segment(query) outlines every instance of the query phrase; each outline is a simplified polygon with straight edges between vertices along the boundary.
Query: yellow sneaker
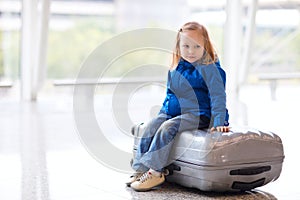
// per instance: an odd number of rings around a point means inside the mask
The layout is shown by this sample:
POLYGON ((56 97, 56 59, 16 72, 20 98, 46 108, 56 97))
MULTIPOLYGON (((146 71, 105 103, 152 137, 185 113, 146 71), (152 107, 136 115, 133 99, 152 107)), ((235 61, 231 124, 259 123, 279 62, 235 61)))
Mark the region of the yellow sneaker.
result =
POLYGON ((129 179, 126 183, 127 186, 130 187, 130 185, 141 177, 144 173, 140 172, 135 172, 135 173, 131 175, 129 179))
POLYGON ((131 184, 131 187, 136 191, 146 191, 150 190, 154 187, 161 185, 165 180, 165 178, 164 174, 162 174, 159 176, 154 176, 151 172, 147 171, 149 172, 144 173, 141 177, 131 184))

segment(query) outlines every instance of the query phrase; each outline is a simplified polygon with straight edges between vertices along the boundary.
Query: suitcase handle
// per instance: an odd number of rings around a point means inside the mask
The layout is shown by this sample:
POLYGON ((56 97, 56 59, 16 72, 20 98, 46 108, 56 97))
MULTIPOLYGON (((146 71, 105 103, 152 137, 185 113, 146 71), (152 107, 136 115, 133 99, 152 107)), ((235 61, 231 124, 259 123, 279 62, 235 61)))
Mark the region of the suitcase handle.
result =
POLYGON ((140 130, 140 126, 144 124, 143 122, 139 124, 137 124, 131 127, 131 133, 134 137, 136 134, 135 130, 136 128, 138 133, 140 130))
POLYGON ((260 174, 264 172, 270 171, 271 170, 271 166, 263 166, 259 167, 253 167, 238 169, 232 170, 230 171, 230 175, 255 175, 260 174))
POLYGON ((265 181, 265 178, 264 178, 251 182, 239 182, 237 181, 233 182, 232 187, 232 189, 237 189, 243 191, 245 191, 253 189, 257 187, 263 186, 265 181))

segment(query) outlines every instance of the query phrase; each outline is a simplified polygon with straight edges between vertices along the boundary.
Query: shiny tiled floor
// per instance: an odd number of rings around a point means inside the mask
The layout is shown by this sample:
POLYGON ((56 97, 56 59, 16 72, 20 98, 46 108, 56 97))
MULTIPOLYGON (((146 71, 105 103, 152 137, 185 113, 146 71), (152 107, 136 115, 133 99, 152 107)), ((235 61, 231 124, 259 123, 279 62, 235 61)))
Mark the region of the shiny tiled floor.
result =
MULTIPOLYGON (((202 192, 198 190, 186 188, 166 182, 158 189, 147 192, 135 192, 125 186, 124 182, 127 178, 128 174, 115 171, 103 165, 91 156, 81 143, 77 133, 72 111, 72 102, 69 97, 59 96, 41 99, 35 103, 0 99, 0 200, 7 200, 51 200, 59 200, 130 199, 251 199, 300 199, 300 191, 298 187, 299 174, 298 153, 300 135, 298 129, 300 108, 299 104, 300 92, 299 87, 278 88, 278 101, 270 101, 267 89, 249 88, 242 93, 242 100, 247 104, 247 120, 249 125, 273 131, 280 135, 284 143, 286 157, 284 161, 282 174, 278 180, 267 185, 248 192, 235 194, 202 192), (258 96, 251 96, 257 92, 258 96)), ((115 124, 106 124, 110 127, 115 124)), ((124 147, 132 145, 128 144, 124 147)))

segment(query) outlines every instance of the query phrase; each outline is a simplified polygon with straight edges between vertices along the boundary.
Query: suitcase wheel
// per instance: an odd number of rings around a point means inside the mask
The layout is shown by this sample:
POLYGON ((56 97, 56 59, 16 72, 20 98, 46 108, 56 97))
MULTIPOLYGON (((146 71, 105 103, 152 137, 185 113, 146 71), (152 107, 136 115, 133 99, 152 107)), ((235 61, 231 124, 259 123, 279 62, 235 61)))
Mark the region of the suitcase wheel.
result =
POLYGON ((170 164, 170 165, 166 167, 167 172, 168 170, 168 175, 172 175, 174 171, 181 171, 181 167, 173 164, 170 164))

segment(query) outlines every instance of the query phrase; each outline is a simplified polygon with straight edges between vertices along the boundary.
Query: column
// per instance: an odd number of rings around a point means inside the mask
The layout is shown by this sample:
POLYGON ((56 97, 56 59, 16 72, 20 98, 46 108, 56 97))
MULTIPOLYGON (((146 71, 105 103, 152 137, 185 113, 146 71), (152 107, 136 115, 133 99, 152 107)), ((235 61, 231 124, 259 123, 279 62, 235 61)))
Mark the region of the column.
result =
POLYGON ((43 80, 46 67, 45 63, 46 59, 47 41, 48 25, 50 9, 50 0, 23 0, 22 7, 22 22, 21 45, 20 68, 21 76, 21 96, 23 100, 28 100, 32 101, 37 99, 38 91, 41 85, 43 80))

